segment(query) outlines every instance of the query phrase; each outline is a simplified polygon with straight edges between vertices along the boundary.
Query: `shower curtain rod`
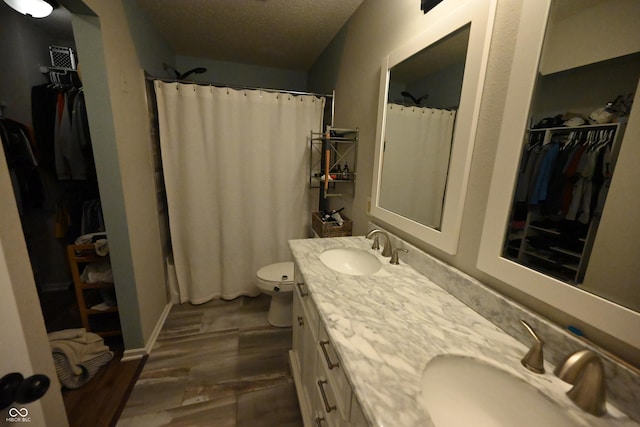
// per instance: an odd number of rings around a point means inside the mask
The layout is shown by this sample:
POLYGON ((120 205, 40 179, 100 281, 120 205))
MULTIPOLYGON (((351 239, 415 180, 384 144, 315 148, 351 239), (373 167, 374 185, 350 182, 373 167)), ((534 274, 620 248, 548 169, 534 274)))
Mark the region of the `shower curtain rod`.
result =
POLYGON ((146 80, 155 81, 157 80, 169 83, 174 83, 194 84, 202 86, 212 86, 222 88, 229 88, 241 90, 256 90, 274 93, 283 93, 295 95, 306 95, 328 97, 333 98, 335 93, 329 94, 324 94, 309 92, 287 90, 271 89, 229 84, 196 82, 192 81, 163 78, 151 76, 146 76, 146 80))

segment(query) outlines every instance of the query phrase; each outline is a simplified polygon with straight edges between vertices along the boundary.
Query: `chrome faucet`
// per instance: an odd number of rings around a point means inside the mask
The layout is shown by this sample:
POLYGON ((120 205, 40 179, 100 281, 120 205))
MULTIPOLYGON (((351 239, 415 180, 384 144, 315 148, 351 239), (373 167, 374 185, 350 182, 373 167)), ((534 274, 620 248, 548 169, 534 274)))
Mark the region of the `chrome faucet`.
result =
MULTIPOLYGON (((393 247, 390 239, 387 233, 382 230, 378 229, 372 229, 366 236, 367 239, 371 239, 374 235, 380 234, 384 236, 386 240, 382 251, 381 255, 387 257, 391 257, 393 253, 393 247)), ((377 249, 376 247, 377 245, 375 240, 372 249, 377 249)))
POLYGON ((604 367, 602 360, 594 351, 588 350, 581 350, 570 355, 554 370, 554 374, 564 381, 574 385, 567 393, 569 397, 577 406, 595 416, 603 416, 606 412, 606 391, 604 367))

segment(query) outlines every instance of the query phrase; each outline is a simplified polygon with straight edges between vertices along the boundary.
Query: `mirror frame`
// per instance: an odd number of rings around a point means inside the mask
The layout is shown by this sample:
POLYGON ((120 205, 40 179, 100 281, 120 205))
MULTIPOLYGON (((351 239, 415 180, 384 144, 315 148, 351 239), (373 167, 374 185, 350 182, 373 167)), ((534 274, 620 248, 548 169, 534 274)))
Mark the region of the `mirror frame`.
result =
MULTIPOLYGON (((513 143, 523 142, 536 83, 549 12, 552 0, 524 0, 503 116, 480 245, 477 267, 513 287, 551 306, 640 350, 640 314, 595 295, 504 258, 502 254, 523 143, 513 143)), ((632 121, 638 119, 640 108, 631 111, 625 139, 632 121)))
POLYGON ((496 8, 497 0, 465 0, 444 2, 423 16, 421 26, 426 30, 384 58, 381 67, 378 112, 370 214, 374 217, 450 254, 456 254, 464 205, 481 99, 496 8), (379 206, 383 159, 382 152, 386 120, 386 109, 389 86, 389 69, 454 32, 471 23, 460 101, 460 106, 457 112, 443 206, 442 218, 439 231, 379 206))

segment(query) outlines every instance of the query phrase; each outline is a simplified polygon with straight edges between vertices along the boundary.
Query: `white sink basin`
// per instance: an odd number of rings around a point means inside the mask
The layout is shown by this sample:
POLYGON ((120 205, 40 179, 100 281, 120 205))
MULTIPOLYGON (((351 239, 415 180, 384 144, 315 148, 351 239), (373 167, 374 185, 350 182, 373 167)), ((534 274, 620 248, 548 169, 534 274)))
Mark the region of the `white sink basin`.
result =
POLYGON ((329 249, 321 253, 319 257, 324 265, 338 272, 351 275, 369 275, 377 272, 381 267, 380 261, 372 254, 363 250, 355 248, 337 248, 333 249, 329 249))
POLYGON ((551 426, 579 426, 565 411, 531 385, 511 374, 482 361, 469 357, 446 355, 434 358, 425 366, 421 380, 421 391, 419 402, 423 409, 427 411, 436 427, 461 426, 487 427, 508 426, 530 427, 551 426))

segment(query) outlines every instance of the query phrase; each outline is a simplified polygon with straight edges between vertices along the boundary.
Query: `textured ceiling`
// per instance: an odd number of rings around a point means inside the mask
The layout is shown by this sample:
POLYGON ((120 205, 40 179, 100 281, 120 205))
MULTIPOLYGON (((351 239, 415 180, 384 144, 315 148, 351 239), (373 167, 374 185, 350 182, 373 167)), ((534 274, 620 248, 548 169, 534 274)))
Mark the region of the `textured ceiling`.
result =
POLYGON ((137 0, 141 8, 147 15, 152 23, 178 55, 198 57, 289 69, 308 70, 317 58, 363 0, 151 0, 137 0))

